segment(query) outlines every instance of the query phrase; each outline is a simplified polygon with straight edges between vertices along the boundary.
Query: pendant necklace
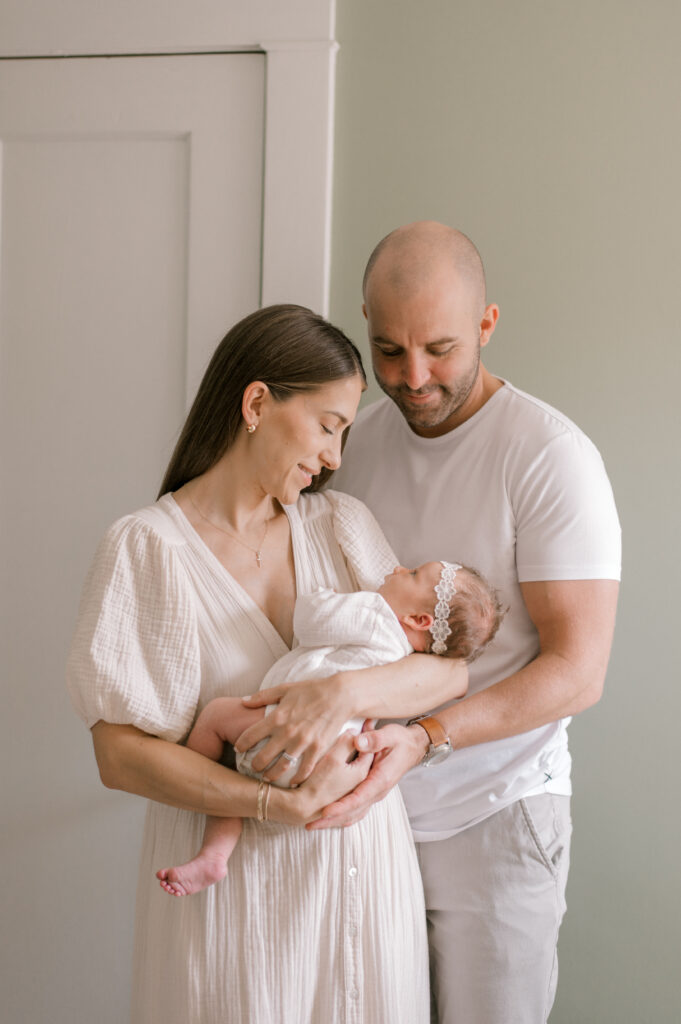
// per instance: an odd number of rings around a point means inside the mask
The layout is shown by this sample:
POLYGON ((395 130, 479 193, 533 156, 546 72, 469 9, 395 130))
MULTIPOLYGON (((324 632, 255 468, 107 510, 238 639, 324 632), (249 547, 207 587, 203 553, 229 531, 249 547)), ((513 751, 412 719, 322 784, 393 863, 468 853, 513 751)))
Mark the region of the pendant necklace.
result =
POLYGON ((255 555, 257 567, 261 569, 261 555, 263 546, 267 535, 270 519, 265 519, 265 526, 262 538, 258 547, 254 548, 248 544, 231 531, 219 526, 210 520, 198 507, 189 495, 187 495, 190 502, 201 518, 214 528, 236 541, 255 555))

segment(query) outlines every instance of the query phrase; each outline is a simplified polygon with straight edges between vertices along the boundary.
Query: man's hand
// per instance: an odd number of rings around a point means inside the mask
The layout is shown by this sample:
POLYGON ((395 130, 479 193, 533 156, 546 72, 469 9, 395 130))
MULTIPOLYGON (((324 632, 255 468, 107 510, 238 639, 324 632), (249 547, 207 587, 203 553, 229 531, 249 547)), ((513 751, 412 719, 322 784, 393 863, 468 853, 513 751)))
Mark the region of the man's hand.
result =
POLYGON ((310 830, 351 825, 363 818, 373 803, 384 798, 405 773, 422 760, 429 746, 429 737, 420 725, 405 726, 394 724, 388 724, 377 730, 364 731, 355 737, 355 748, 361 752, 370 752, 374 754, 373 763, 368 775, 352 792, 324 808, 320 818, 305 827, 310 830))

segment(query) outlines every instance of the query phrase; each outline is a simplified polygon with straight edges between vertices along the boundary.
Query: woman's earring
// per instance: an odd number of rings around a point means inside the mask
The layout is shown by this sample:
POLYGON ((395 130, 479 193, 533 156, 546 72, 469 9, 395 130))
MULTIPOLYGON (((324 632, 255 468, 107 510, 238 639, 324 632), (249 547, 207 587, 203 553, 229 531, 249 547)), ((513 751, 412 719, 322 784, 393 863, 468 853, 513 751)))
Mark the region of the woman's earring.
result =
POLYGON ((249 434, 253 434, 255 432, 256 428, 256 424, 249 424, 247 427, 247 431, 249 434))

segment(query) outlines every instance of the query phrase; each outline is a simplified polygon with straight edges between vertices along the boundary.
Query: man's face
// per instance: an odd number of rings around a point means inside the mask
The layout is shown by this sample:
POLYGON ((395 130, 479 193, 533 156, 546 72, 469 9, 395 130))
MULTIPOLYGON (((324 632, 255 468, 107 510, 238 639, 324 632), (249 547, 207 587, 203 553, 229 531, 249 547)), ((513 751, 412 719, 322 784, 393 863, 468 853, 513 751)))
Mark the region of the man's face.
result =
POLYGON ((414 432, 423 436, 438 436, 451 430, 475 411, 477 392, 480 388, 480 347, 488 339, 481 327, 481 314, 464 285, 449 273, 406 293, 380 279, 370 279, 365 307, 375 375, 382 390, 396 403, 414 432))

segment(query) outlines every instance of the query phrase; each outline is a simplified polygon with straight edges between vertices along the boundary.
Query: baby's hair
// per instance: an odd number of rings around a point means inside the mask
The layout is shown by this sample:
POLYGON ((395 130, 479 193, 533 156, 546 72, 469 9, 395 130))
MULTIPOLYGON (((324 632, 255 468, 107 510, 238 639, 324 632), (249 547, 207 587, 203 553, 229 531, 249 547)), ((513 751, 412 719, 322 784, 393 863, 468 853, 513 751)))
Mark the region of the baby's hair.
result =
MULTIPOLYGON (((470 664, 478 658, 495 636, 506 611, 502 606, 496 592, 482 575, 473 568, 463 566, 457 571, 454 583, 456 591, 450 601, 450 610, 448 621, 451 632, 445 641, 447 650, 441 656, 460 659, 470 664)), ((429 637, 427 652, 431 651, 432 641, 429 637)))

